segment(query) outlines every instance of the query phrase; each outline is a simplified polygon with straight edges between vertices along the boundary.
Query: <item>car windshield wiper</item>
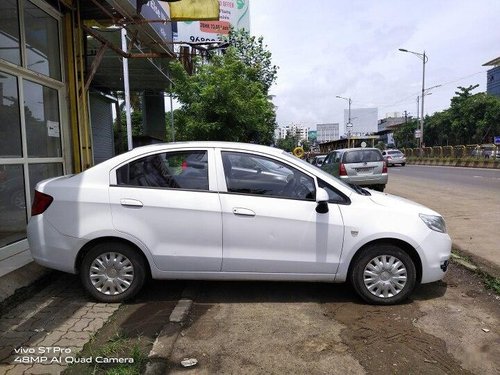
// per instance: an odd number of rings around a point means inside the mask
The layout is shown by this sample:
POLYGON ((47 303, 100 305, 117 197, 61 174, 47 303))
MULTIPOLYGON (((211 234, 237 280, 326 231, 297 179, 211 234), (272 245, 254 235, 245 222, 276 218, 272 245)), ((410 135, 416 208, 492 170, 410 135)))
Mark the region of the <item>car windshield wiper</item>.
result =
POLYGON ((371 196, 371 194, 368 190, 364 189, 357 185, 350 183, 349 186, 353 188, 356 192, 362 195, 369 196, 371 196))

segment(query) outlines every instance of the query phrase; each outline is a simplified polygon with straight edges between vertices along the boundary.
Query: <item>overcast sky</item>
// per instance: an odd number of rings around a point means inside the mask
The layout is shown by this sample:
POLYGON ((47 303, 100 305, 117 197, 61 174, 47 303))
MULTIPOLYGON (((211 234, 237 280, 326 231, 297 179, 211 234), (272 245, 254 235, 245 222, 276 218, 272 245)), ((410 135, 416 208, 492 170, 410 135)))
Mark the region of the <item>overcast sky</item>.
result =
POLYGON ((252 35, 262 36, 272 54, 273 63, 279 66, 277 83, 271 89, 277 109, 277 122, 281 126, 297 123, 315 128, 315 124, 337 122, 343 125, 347 101, 335 98, 339 95, 352 98, 352 108, 377 107, 379 120, 388 113, 408 111, 414 117, 417 107, 416 98, 420 93, 422 82, 422 60, 413 54, 397 51, 402 48, 421 53, 425 50, 429 58, 426 68, 426 88, 442 84, 425 97, 425 113, 430 114, 448 108, 457 86, 481 85, 475 92, 486 91, 486 72, 489 68, 481 65, 500 56, 500 0, 312 0, 308 1, 288 0, 250 0, 251 30, 252 35))

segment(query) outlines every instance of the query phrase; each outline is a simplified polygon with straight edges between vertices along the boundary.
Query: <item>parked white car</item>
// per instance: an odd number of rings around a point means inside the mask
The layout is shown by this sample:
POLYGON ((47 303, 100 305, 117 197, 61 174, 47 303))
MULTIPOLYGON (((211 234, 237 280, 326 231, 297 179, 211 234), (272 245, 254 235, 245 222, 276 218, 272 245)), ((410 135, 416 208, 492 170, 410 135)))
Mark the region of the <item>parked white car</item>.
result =
POLYGON ((350 281, 361 297, 369 303, 390 304, 399 302, 409 296, 416 284, 433 282, 442 279, 447 269, 451 246, 443 218, 431 209, 398 197, 359 188, 355 190, 329 174, 281 150, 257 145, 217 142, 189 142, 144 146, 115 157, 79 174, 54 178, 40 182, 37 186, 28 229, 28 239, 33 257, 40 265, 71 273, 79 273, 86 290, 99 301, 114 302, 129 299, 138 293, 149 275, 155 279, 280 280, 336 282, 350 281), (233 168, 232 162, 237 160, 240 166, 233 168))

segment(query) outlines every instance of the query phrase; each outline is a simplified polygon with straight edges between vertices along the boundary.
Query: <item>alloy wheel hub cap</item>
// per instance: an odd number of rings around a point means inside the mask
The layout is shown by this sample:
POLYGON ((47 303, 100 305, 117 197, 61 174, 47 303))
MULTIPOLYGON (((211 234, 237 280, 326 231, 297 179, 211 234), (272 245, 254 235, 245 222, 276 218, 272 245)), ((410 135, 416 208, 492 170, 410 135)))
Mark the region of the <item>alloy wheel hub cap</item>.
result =
POLYGON ((403 262, 394 256, 388 255, 381 255, 372 259, 366 266, 363 272, 363 281, 365 286, 370 293, 380 298, 389 298, 394 296, 401 292, 405 286, 407 281, 407 270, 403 262))

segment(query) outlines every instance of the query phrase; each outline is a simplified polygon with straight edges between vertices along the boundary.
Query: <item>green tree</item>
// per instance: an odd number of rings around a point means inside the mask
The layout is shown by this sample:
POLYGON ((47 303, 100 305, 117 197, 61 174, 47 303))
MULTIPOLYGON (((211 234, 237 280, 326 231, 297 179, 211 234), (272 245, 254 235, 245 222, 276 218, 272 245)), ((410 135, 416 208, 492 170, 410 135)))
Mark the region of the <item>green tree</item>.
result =
POLYGON ((484 93, 473 94, 472 91, 476 89, 479 85, 472 85, 468 87, 459 87, 451 101, 450 108, 426 117, 424 134, 425 144, 429 146, 444 145, 452 145, 489 143, 493 141, 493 136, 500 134, 500 98, 484 93))
POLYGON ((208 63, 198 65, 195 75, 188 75, 179 61, 171 64, 171 70, 174 81, 173 94, 181 103, 181 107, 176 113, 175 124, 177 130, 182 129, 176 136, 176 140, 214 140, 248 142, 267 144, 272 143, 274 129, 276 124, 274 106, 268 99, 262 83, 255 76, 255 69, 242 61, 234 47, 229 47, 224 54, 213 56, 208 63))
POLYGON ((397 147, 402 148, 413 148, 417 147, 417 142, 415 138, 415 131, 417 128, 417 121, 409 121, 403 125, 398 126, 394 133, 394 137, 397 147))
POLYGON ((272 56, 271 52, 267 50, 267 45, 264 46, 263 37, 255 38, 257 37, 250 36, 249 32, 243 29, 238 30, 232 29, 231 30, 226 40, 235 50, 237 56, 248 68, 248 73, 250 78, 261 83, 264 91, 267 96, 270 88, 276 79, 278 67, 272 64, 271 56, 272 56))
POLYGON ((276 144, 277 147, 288 152, 292 152, 294 148, 298 147, 298 137, 294 135, 290 134, 288 134, 283 138, 278 140, 276 144))

